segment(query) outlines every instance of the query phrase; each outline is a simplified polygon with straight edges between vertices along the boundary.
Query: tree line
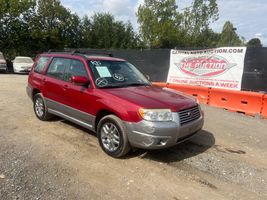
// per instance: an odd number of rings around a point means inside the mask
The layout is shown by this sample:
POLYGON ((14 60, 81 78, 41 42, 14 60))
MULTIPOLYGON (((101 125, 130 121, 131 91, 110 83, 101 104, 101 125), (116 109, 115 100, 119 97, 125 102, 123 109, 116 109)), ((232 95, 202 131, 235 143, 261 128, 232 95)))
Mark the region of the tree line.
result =
MULTIPOLYGON (((85 16, 81 18, 75 13, 64 7, 59 0, 0 0, 0 50, 10 57, 18 55, 31 55, 52 49, 77 48, 123 49, 150 48, 167 48, 233 46, 237 46, 246 45, 245 41, 243 37, 238 36, 232 22, 226 22, 221 33, 216 33, 210 28, 210 24, 216 22, 219 17, 219 12, 216 0, 192 0, 192 5, 182 10, 179 10, 175 0, 145 0, 143 5, 140 5, 136 14, 139 25, 139 32, 135 31, 131 23, 117 20, 110 13, 96 13, 91 17, 85 16)), ((247 45, 256 46, 261 46, 261 41, 255 38, 247 44, 247 45)))
POLYGON ((143 5, 139 6, 137 14, 138 20, 140 27, 140 33, 142 40, 148 47, 155 48, 194 47, 206 47, 229 46, 257 46, 262 47, 260 39, 255 38, 246 43, 244 38, 239 36, 236 32, 236 29, 230 21, 226 21, 222 29, 222 33, 216 33, 210 28, 210 24, 215 23, 219 18, 219 9, 216 0, 192 0, 191 6, 179 10, 175 0, 145 0, 143 5))

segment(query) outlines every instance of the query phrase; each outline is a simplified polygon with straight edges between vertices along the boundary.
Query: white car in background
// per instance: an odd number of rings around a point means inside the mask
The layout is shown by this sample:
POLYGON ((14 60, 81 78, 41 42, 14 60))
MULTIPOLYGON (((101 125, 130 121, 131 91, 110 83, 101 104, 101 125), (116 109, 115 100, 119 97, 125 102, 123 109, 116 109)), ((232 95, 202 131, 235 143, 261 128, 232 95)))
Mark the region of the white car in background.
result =
POLYGON ((7 69, 7 64, 5 59, 1 51, 0 54, 0 71, 5 71, 6 73, 7 69))
POLYGON ((33 58, 27 57, 17 57, 12 61, 13 63, 13 67, 14 73, 26 73, 30 72, 31 69, 34 63, 35 62, 31 59, 33 58))

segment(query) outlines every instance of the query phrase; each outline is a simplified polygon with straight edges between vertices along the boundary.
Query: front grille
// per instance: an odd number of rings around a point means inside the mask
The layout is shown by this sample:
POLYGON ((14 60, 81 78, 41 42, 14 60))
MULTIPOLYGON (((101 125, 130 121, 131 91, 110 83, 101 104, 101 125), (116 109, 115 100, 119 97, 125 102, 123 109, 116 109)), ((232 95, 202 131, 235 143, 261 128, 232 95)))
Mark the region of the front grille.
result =
POLYGON ((177 114, 179 114, 180 124, 183 125, 198 119, 201 117, 200 110, 198 106, 197 106, 184 110, 181 111, 177 114))

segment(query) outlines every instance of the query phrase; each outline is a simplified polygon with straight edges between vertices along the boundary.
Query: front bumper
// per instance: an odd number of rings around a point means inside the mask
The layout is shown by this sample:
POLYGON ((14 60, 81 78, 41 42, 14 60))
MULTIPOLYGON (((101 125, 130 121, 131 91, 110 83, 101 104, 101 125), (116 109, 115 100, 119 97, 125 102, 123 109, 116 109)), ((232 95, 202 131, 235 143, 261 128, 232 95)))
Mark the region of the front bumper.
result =
POLYGON ((173 113, 174 120, 169 122, 152 122, 144 120, 140 122, 136 123, 129 122, 125 122, 125 126, 127 127, 128 133, 128 137, 130 144, 134 147, 145 149, 160 149, 170 147, 182 142, 188 139, 200 130, 202 129, 204 122, 203 114, 197 119, 189 123, 185 124, 181 126, 179 120, 179 113, 173 113))
POLYGON ((18 67, 14 66, 13 68, 15 73, 29 73, 31 71, 31 67, 18 67))

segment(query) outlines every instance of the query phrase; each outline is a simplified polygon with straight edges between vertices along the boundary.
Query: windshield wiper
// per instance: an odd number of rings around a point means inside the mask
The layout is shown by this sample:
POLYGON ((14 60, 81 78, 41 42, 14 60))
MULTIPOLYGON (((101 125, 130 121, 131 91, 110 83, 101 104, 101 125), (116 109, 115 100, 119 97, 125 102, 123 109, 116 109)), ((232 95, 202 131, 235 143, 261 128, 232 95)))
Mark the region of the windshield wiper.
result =
POLYGON ((100 89, 103 88, 116 88, 125 87, 122 85, 105 85, 107 86, 99 87, 100 89))
POLYGON ((131 83, 123 85, 124 87, 133 86, 150 86, 150 84, 146 83, 131 83))

